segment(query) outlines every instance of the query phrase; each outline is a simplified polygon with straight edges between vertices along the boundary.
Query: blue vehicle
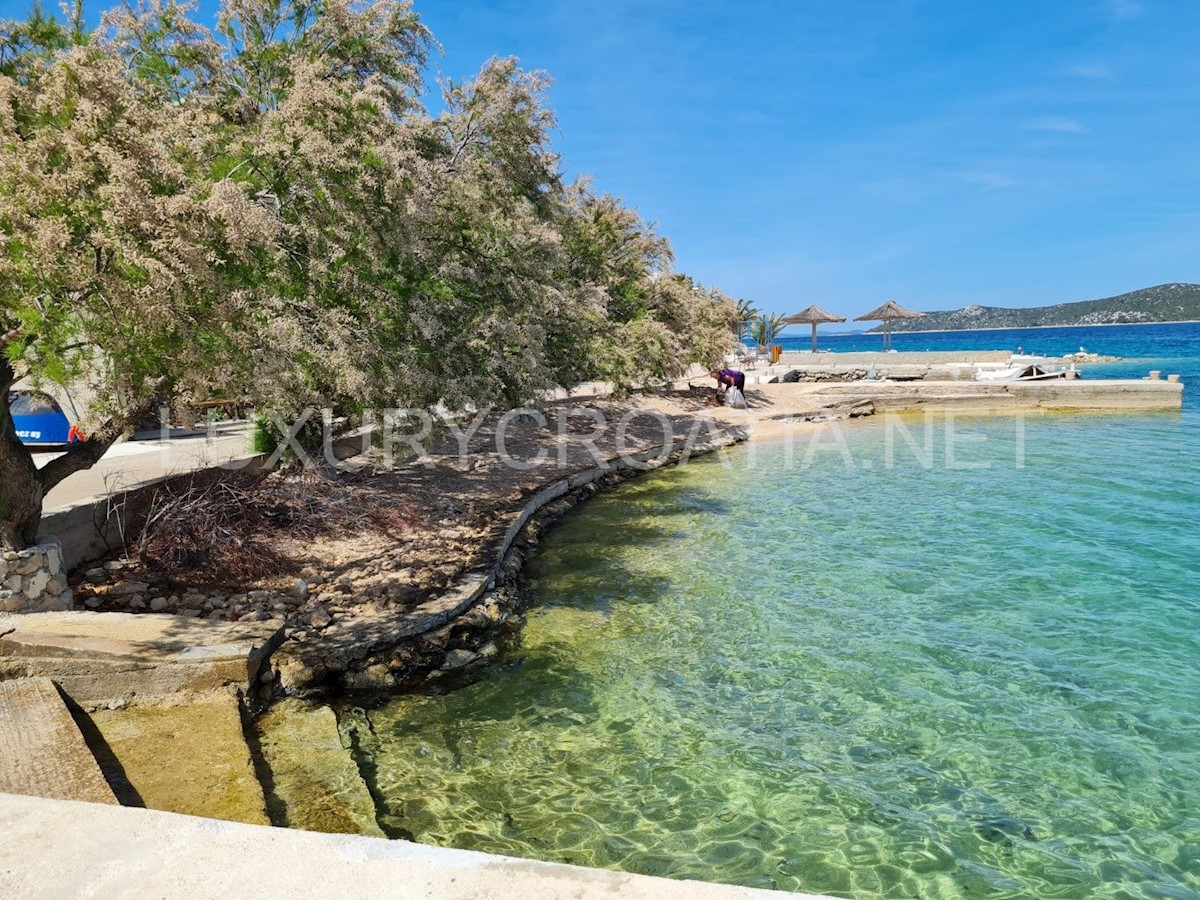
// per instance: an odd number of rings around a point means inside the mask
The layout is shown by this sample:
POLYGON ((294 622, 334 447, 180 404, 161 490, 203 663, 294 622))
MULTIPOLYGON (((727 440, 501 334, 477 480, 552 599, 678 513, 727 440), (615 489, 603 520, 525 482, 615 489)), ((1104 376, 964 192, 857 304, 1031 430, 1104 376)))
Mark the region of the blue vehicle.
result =
POLYGON ((78 428, 71 423, 56 400, 47 394, 37 391, 19 390, 8 393, 10 411, 15 427, 17 437, 25 444, 31 446, 62 446, 84 439, 78 428))

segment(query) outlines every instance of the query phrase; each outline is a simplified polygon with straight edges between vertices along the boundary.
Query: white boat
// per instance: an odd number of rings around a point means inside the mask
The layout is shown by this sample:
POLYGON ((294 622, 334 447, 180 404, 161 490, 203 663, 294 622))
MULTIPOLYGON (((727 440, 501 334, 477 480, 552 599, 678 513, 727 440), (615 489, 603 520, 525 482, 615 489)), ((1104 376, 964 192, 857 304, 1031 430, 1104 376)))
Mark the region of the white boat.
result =
POLYGON ((1067 370, 1036 364, 1029 364, 1020 363, 1003 368, 997 369, 978 369, 975 374, 975 380, 986 382, 1001 382, 1034 381, 1060 379, 1069 378, 1071 370, 1067 370))

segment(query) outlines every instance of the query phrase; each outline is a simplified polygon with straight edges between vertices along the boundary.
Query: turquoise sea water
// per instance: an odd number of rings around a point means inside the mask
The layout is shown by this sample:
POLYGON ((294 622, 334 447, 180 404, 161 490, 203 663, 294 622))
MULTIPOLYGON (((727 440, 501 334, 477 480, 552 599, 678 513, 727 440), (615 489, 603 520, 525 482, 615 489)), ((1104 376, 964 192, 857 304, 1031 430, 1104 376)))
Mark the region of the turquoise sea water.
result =
MULTIPOLYGON (((1019 345, 1026 352, 1059 356, 1085 347, 1090 352, 1133 359, 1166 359, 1195 357, 1200 340, 1200 323, 979 330, 893 334, 893 346, 897 351, 992 350, 1015 350, 1019 345)), ((819 347, 832 352, 876 351, 881 348, 882 334, 826 334, 823 330, 819 335, 819 347)), ((780 342, 786 349, 807 351, 810 346, 810 333, 806 325, 783 337, 780 342)))
MULTIPOLYGON (((401 698, 373 711, 375 779, 387 829, 425 842, 656 874, 855 897, 1200 897, 1200 412, 1191 399, 1181 413, 878 421, 826 433, 815 447, 770 445, 648 476, 577 510, 547 536, 528 569, 533 608, 519 649, 475 684, 445 695, 401 698)), ((1167 359, 1200 386, 1200 344, 1180 351, 1152 347, 1142 358, 1167 359)))

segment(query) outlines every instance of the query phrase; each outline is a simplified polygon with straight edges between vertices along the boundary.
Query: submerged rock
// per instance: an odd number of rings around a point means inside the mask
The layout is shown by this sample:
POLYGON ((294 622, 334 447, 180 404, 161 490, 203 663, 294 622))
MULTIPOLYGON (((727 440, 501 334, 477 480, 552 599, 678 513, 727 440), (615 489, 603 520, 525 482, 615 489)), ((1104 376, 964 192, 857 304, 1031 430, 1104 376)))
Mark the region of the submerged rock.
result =
POLYGON ((276 824, 313 831, 384 836, 376 820, 374 803, 351 752, 344 747, 335 714, 329 707, 315 705, 294 698, 281 701, 256 722, 263 761, 270 771, 273 790, 267 801, 272 820, 276 824))
POLYGON ((444 664, 444 669, 456 669, 463 668, 471 664, 480 658, 480 654, 470 650, 460 649, 451 650, 446 656, 444 664))
POLYGON ((344 679, 347 687, 358 690, 387 690, 395 687, 395 680, 391 670, 386 664, 376 664, 358 672, 350 672, 346 674, 344 679))

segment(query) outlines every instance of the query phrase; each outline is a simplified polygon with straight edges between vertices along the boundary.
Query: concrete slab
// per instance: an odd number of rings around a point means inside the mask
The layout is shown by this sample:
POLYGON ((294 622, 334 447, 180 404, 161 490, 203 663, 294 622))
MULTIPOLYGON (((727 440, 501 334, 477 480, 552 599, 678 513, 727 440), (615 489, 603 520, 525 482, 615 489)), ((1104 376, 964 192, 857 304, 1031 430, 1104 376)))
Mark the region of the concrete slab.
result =
MULTIPOLYGON (((1106 379, 1102 380, 1056 379, 1044 381, 998 383, 976 382, 910 382, 900 383, 858 382, 814 385, 806 394, 808 400, 818 402, 846 402, 850 400, 870 399, 881 409, 957 408, 982 411, 1028 409, 1069 410, 1151 410, 1180 409, 1184 384, 1162 381, 1106 379)), ((767 397, 784 393, 792 385, 769 385, 762 389, 767 397)))
POLYGON ((776 367, 798 367, 818 365, 842 366, 885 365, 935 365, 984 362, 1006 362, 1012 355, 1012 350, 999 349, 995 350, 947 350, 925 351, 897 351, 893 352, 873 351, 839 352, 825 350, 817 353, 785 351, 776 367))
POLYGON ((175 703, 143 703, 112 710, 101 709, 86 715, 85 728, 98 736, 91 744, 105 748, 99 755, 101 768, 125 804, 232 821, 268 825, 264 796, 243 731, 239 699, 224 692, 175 703))
POLYGON ((1177 382, 1138 380, 1106 380, 1055 380, 1039 382, 1018 382, 1007 385, 1008 391, 1019 402, 1036 403, 1039 408, 1070 410, 1129 409, 1181 409, 1184 384, 1177 382))
POLYGON ((374 802, 349 750, 342 745, 336 715, 328 706, 312 704, 292 697, 277 704, 255 722, 262 756, 270 772, 272 798, 268 801, 276 807, 276 819, 289 827, 322 832, 384 836, 376 820, 374 802))
POLYGON ((0 616, 0 679, 48 675, 79 705, 102 704, 131 697, 163 697, 180 692, 207 693, 232 686, 247 691, 255 681, 262 663, 283 639, 282 629, 262 623, 204 620, 153 614, 70 612, 0 616))
POLYGON ((58 691, 49 678, 29 678, 0 682, 0 791, 96 803, 117 804, 116 799, 58 691))
POLYGON ((533 898, 572 898, 576 900, 812 900, 810 895, 651 877, 503 857, 360 836, 322 834, 215 821, 153 811, 0 795, 0 833, 4 834, 0 896, 7 898, 114 897, 136 900, 143 898, 184 897, 196 900, 249 896, 307 898, 371 898, 461 900, 529 900, 533 898))

